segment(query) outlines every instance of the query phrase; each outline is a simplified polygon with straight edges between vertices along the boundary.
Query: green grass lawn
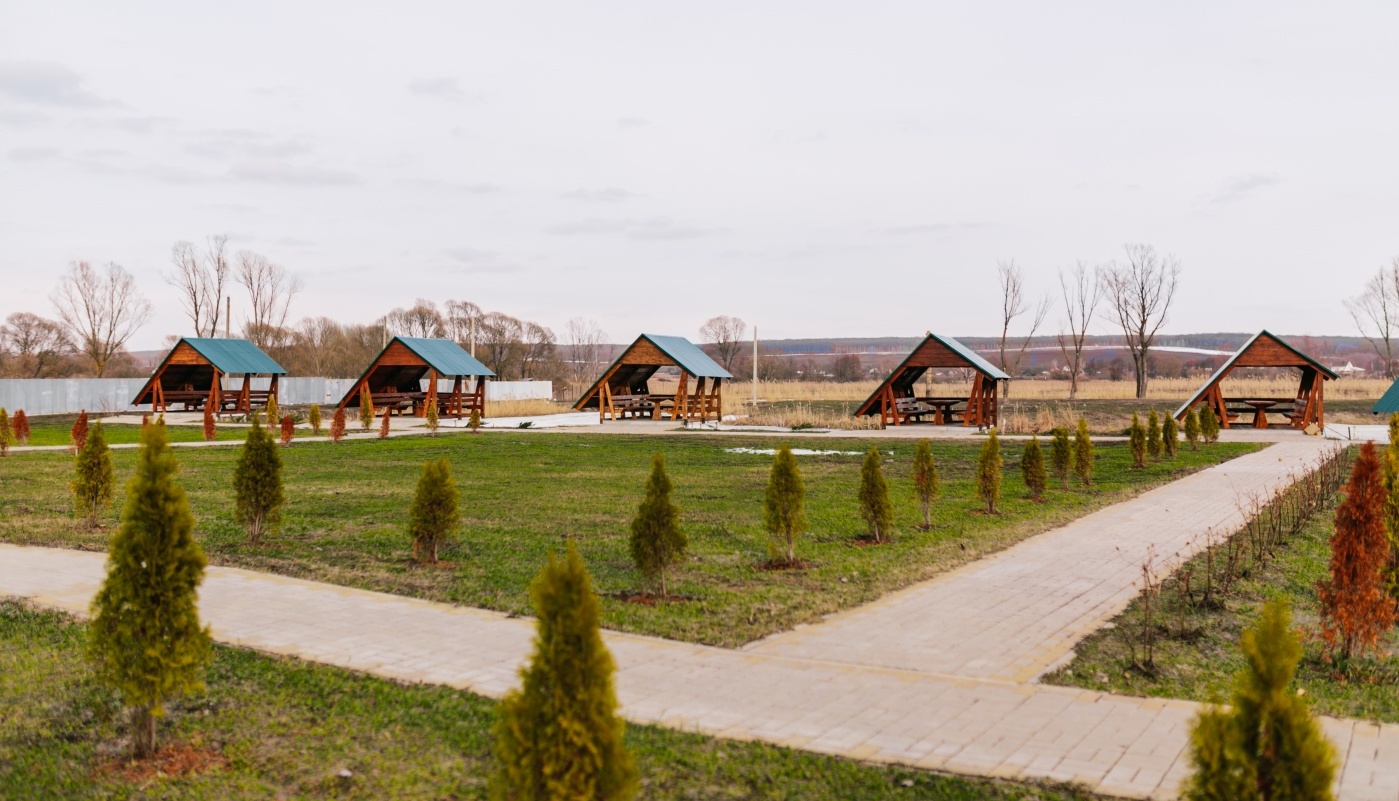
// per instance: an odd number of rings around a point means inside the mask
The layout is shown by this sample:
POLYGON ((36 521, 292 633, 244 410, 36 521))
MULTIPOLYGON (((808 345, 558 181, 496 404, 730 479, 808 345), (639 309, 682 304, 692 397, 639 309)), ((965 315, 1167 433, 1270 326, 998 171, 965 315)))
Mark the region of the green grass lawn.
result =
MULTIPOLYGON (((1209 701, 1227 700, 1233 677, 1245 664, 1238 645, 1241 632, 1254 624, 1265 599, 1282 596, 1291 604, 1295 623, 1304 630, 1305 655, 1298 669, 1296 684, 1311 700, 1314 711, 1322 714, 1399 723, 1399 629, 1392 631, 1385 644, 1386 655, 1356 659, 1347 669, 1328 662, 1319 635, 1316 583, 1327 577, 1335 506, 1323 510, 1279 550, 1275 559, 1262 569, 1241 580, 1229 597, 1214 609, 1197 607, 1187 612, 1185 637, 1180 636, 1172 590, 1164 592, 1168 615, 1156 650, 1154 675, 1133 667, 1124 633, 1140 626, 1141 602, 1138 598, 1115 622, 1115 627, 1097 632, 1079 646, 1073 663, 1044 678, 1044 682, 1129 694, 1209 701)), ((1193 563, 1194 576, 1204 576, 1203 556, 1193 563)))
MULTIPOLYGON (((116 695, 96 685, 83 657, 86 627, 60 616, 0 600, 0 798, 34 801, 89 799, 395 799, 481 799, 492 767, 490 729, 497 711, 494 701, 450 688, 400 684, 334 668, 219 646, 207 676, 208 692, 172 704, 159 726, 161 746, 204 758, 206 769, 174 776, 122 776, 124 720, 116 695)), ((640 797, 651 801, 673 799, 933 799, 941 801, 984 799, 1086 800, 1096 797, 1069 789, 963 779, 903 768, 880 766, 803 753, 762 744, 726 741, 649 726, 629 726, 625 738, 643 776, 640 797)))
MULTIPOLYGON (((41 421, 32 421, 30 446, 66 446, 71 444, 71 427, 75 418, 54 419, 46 418, 41 421)), ((104 435, 109 445, 139 443, 140 425, 114 423, 103 425, 104 435)), ((202 426, 169 426, 169 433, 171 442, 191 442, 204 441, 202 426)), ((216 441, 240 441, 246 437, 246 428, 219 425, 216 429, 216 441)))
MULTIPOLYGON (((933 445, 944 488, 931 531, 921 532, 909 474, 914 442, 879 440, 896 512, 893 544, 871 546, 857 541, 864 531, 855 500, 862 456, 870 440, 791 437, 796 446, 854 452, 848 455, 798 457, 806 480, 809 533, 797 548, 809 569, 784 571, 763 569, 770 555, 761 512, 771 456, 728 452, 739 447, 773 448, 779 439, 697 435, 623 436, 537 432, 493 433, 300 444, 283 451, 289 500, 283 530, 259 547, 250 547, 232 515, 231 475, 238 448, 188 449, 178 452, 202 542, 213 562, 528 615, 527 584, 565 537, 575 537, 604 601, 604 625, 610 628, 730 647, 879 597, 1206 465, 1256 449, 1256 445, 1217 445, 1139 470, 1128 469, 1129 455, 1121 444, 1099 447, 1095 487, 1051 492, 1046 502, 1030 502, 1018 473, 1019 443, 1007 442, 1003 511, 991 517, 979 510, 972 482, 980 441, 942 441, 933 445), (643 587, 628 550, 629 523, 640 501, 654 451, 666 453, 691 551, 669 584, 674 601, 649 605, 626 600, 643 587), (415 565, 406 533, 407 512, 423 462, 440 456, 449 459, 461 489, 464 524, 458 542, 443 552, 446 568, 415 565)), ((0 541, 104 550, 122 501, 106 516, 106 529, 90 530, 72 521, 68 491, 73 459, 61 453, 30 453, 0 461, 0 541)), ((129 476, 136 454, 131 450, 113 452, 121 482, 129 476)))

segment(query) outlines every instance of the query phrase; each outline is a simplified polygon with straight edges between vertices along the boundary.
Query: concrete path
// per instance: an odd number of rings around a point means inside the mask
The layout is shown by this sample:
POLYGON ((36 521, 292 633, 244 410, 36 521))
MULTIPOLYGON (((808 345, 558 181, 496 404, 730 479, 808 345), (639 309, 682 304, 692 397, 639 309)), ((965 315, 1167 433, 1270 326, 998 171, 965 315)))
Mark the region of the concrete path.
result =
POLYGON ((1308 469, 1337 445, 1315 437, 1293 437, 1099 511, 966 566, 813 625, 777 635, 747 646, 749 652, 1021 682, 1030 681, 1067 658, 1077 643, 1122 611, 1140 591, 1143 562, 1154 552, 1156 572, 1168 576, 1170 566, 1205 548, 1208 532, 1224 535, 1239 529, 1245 520, 1236 500, 1242 497, 1265 497, 1308 469))
MULTIPOLYGON (((1211 526, 1229 529, 1238 492, 1264 492, 1319 455, 1324 445, 1313 438, 1287 441, 1113 507, 972 565, 816 625, 735 651, 609 632, 605 636, 618 664, 617 688, 627 719, 733 738, 751 738, 833 755, 983 776, 1080 782, 1099 793, 1136 798, 1171 798, 1189 769, 1184 757, 1193 702, 1131 698, 1027 683, 1133 597, 1140 551, 1153 542, 1165 553, 1180 548, 1211 526)), ((201 614, 221 642, 332 664, 405 681, 441 683, 497 698, 513 686, 532 642, 532 620, 236 569, 211 567, 201 592, 201 614)), ((39 604, 83 615, 103 578, 104 554, 0 545, 0 596, 23 596, 39 604)), ((1399 726, 1324 719, 1344 766, 1338 786, 1342 799, 1399 801, 1399 726)))

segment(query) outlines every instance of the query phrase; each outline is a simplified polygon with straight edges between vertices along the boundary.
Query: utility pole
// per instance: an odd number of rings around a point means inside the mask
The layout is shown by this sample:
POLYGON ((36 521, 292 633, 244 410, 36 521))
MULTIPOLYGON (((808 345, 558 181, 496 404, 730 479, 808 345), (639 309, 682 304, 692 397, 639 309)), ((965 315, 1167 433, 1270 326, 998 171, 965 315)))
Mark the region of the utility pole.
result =
POLYGON ((753 363, 752 372, 753 394, 753 408, 756 413, 758 402, 758 330, 755 324, 753 331, 753 363))
POLYGON ((476 320, 475 316, 471 316, 470 333, 470 354, 474 359, 476 356, 476 320))
POLYGON ((225 317, 226 329, 226 338, 231 338, 231 296, 226 298, 226 313, 225 317))

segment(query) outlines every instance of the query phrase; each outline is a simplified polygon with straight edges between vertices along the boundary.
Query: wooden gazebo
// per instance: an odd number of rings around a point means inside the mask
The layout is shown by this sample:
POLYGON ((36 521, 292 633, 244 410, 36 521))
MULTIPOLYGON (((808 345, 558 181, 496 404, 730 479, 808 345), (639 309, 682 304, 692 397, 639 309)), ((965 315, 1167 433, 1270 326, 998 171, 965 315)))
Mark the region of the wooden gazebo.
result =
POLYGON ((924 339, 889 375, 874 392, 855 412, 855 417, 880 415, 882 426, 901 425, 922 421, 937 424, 952 424, 960 420, 963 426, 975 426, 979 429, 997 426, 999 382, 1010 380, 1007 374, 953 338, 940 336, 929 332, 924 339), (930 369, 960 369, 973 371, 970 393, 964 397, 917 396, 916 382, 930 369))
POLYGON ((180 404, 184 410, 202 410, 208 403, 216 413, 244 414, 266 406, 268 399, 277 395, 278 378, 287 372, 253 343, 245 339, 182 338, 165 357, 133 400, 132 405, 151 405, 153 411, 166 412, 171 404, 180 404), (239 376, 243 378, 240 389, 224 390, 223 378, 239 376), (264 376, 271 378, 267 390, 252 390, 252 378, 264 376))
POLYGON ((485 382, 496 374, 451 340, 408 337, 394 337, 373 361, 338 404, 338 408, 359 407, 361 393, 368 393, 376 413, 388 408, 394 413, 425 416, 429 406, 435 405, 440 415, 458 418, 469 416, 474 409, 484 418, 485 382), (444 394, 439 389, 439 380, 453 380, 451 391, 444 394))
POLYGON ((1253 428, 1268 428, 1267 414, 1281 414, 1292 428, 1302 429, 1314 424, 1318 430, 1324 427, 1324 382, 1338 377, 1334 371, 1265 330, 1254 336, 1226 361, 1194 395, 1174 413, 1175 419, 1182 420, 1192 407, 1202 404, 1207 405, 1219 420, 1222 428, 1226 428, 1242 414, 1251 414, 1253 428), (1299 387, 1295 397, 1283 399, 1245 397, 1225 398, 1221 385, 1231 372, 1242 367, 1298 368, 1301 374, 1299 387))
POLYGON ((644 417, 655 420, 667 418, 687 422, 705 422, 711 415, 716 422, 722 415, 721 394, 723 380, 733 378, 730 373, 714 361, 698 347, 683 337, 643 334, 608 366, 597 380, 576 402, 574 409, 598 408, 600 420, 644 417), (663 367, 676 367, 681 372, 674 395, 652 393, 649 380, 663 367))

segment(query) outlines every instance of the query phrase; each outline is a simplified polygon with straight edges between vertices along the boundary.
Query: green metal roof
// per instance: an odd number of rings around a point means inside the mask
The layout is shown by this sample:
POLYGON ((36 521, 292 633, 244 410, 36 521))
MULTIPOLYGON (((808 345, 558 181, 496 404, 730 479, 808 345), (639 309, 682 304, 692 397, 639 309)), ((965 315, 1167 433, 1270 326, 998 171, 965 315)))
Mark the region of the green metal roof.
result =
POLYGON ((1332 379, 1339 378, 1336 373, 1310 356, 1295 348, 1278 336, 1264 330, 1253 336, 1221 365, 1211 376, 1172 416, 1179 419, 1187 413, 1190 408, 1196 404, 1207 390, 1234 368, 1234 363, 1258 340, 1263 337, 1268 337, 1307 362, 1327 378, 1332 379))
POLYGON ((646 339, 675 361, 682 370, 697 377, 722 378, 733 378, 731 374, 717 363, 701 349, 684 337, 642 334, 642 338, 646 339))
POLYGON ((943 345, 968 362, 973 368, 994 380, 1010 380, 1009 375, 954 338, 941 336, 928 332, 923 340, 909 352, 899 364, 861 405, 853 415, 857 417, 866 414, 871 414, 874 403, 887 385, 899 379, 903 373, 907 364, 919 350, 931 339, 943 345))
POLYGON ((1399 380, 1396 380, 1385 392, 1379 400, 1373 405, 1371 410, 1373 414, 1390 414, 1399 413, 1399 380))
POLYGON ((249 374, 284 375, 288 372, 250 341, 244 339, 196 338, 185 338, 181 341, 186 342, 205 358, 223 374, 249 374))
POLYGON ((476 376, 495 377, 496 374, 453 341, 444 339, 436 339, 399 336, 395 338, 419 356, 442 376, 476 376))

